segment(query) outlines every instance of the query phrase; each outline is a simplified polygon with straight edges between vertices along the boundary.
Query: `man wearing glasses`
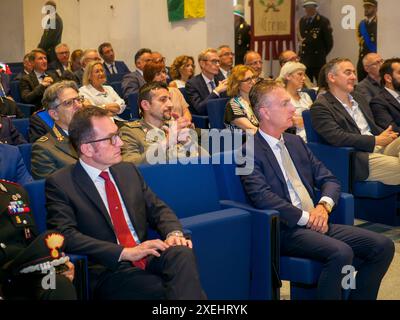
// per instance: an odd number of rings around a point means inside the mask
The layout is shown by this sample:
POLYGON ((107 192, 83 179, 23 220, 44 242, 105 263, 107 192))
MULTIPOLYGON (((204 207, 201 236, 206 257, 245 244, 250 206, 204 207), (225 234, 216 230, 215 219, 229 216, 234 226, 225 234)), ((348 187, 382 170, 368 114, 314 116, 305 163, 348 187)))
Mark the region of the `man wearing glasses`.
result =
POLYGON ((220 59, 220 71, 219 75, 224 77, 222 78, 227 79, 230 74, 234 64, 234 58, 235 54, 233 53, 231 48, 227 45, 221 45, 218 49, 218 55, 220 59))
POLYGON ((369 104, 372 98, 379 94, 383 88, 381 84, 381 78, 379 72, 380 68, 384 61, 380 55, 376 53, 369 53, 365 55, 362 61, 365 71, 367 75, 363 80, 359 82, 355 89, 355 92, 361 95, 366 99, 369 104))
POLYGON ((194 114, 203 115, 207 115, 207 101, 211 99, 226 98, 227 80, 222 78, 218 75, 220 71, 220 59, 217 50, 209 48, 199 54, 198 61, 202 72, 200 74, 193 77, 186 83, 186 91, 190 107, 190 111, 194 114))
POLYGON ((75 112, 82 107, 83 97, 78 95, 78 89, 74 81, 63 81, 50 86, 45 92, 42 102, 50 117, 54 121, 54 125, 51 131, 36 141, 32 147, 32 158, 31 162, 32 174, 35 179, 43 179, 59 169, 76 162, 78 157, 69 140, 68 127, 75 112))
POLYGON ((94 299, 108 300, 155 299, 179 299, 196 300, 206 298, 201 286, 192 247, 192 242, 184 237, 181 224, 172 210, 151 191, 133 164, 121 162, 121 147, 123 143, 118 134, 118 128, 112 121, 105 110, 89 106, 78 111, 74 116, 69 127, 71 142, 79 155, 79 160, 76 164, 58 172, 46 180, 47 220, 48 225, 62 233, 68 240, 66 250, 69 252, 88 255, 89 261, 89 271, 90 287, 94 299), (148 225, 159 232, 161 239, 147 240, 148 225))

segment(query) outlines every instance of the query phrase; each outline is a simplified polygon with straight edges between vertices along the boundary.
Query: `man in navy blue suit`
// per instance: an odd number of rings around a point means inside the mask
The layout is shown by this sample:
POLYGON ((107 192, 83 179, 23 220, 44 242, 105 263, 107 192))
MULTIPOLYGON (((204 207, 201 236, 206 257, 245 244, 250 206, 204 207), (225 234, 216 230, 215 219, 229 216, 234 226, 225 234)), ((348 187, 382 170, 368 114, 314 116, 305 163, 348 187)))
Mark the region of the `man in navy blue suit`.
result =
POLYGON ((18 183, 23 185, 33 180, 26 167, 22 157, 19 151, 18 147, 5 144, 0 144, 0 179, 2 179, 18 183))
POLYGON ((226 93, 227 87, 227 79, 224 79, 222 75, 219 75, 220 71, 220 59, 215 49, 209 48, 199 54, 198 61, 202 71, 199 75, 192 77, 186 84, 186 91, 191 113, 202 115, 207 115, 207 100, 214 99, 223 98, 227 97, 226 93))
POLYGON ((106 72, 107 77, 112 74, 123 74, 130 73, 129 69, 123 61, 116 61, 115 58, 115 54, 112 46, 111 43, 106 42, 104 43, 103 43, 99 46, 98 51, 101 57, 104 61, 103 65, 106 72))
POLYGON ((392 241, 384 236, 370 231, 347 225, 338 225, 329 223, 329 214, 338 202, 340 193, 340 183, 332 174, 312 153, 300 137, 285 133, 286 129, 292 126, 295 109, 288 94, 284 89, 273 82, 266 80, 255 85, 250 94, 251 103, 260 122, 260 128, 255 136, 254 152, 247 150, 247 156, 254 156, 254 170, 249 176, 242 176, 242 182, 245 190, 253 205, 261 209, 279 210, 281 223, 280 236, 282 254, 316 260, 322 263, 322 270, 318 281, 317 294, 318 299, 341 299, 341 283, 344 275, 342 271, 344 266, 353 266, 357 270, 356 287, 350 294, 350 299, 376 299, 381 281, 391 263, 394 253, 394 246, 392 241), (315 188, 321 190, 321 199, 316 199, 315 188))

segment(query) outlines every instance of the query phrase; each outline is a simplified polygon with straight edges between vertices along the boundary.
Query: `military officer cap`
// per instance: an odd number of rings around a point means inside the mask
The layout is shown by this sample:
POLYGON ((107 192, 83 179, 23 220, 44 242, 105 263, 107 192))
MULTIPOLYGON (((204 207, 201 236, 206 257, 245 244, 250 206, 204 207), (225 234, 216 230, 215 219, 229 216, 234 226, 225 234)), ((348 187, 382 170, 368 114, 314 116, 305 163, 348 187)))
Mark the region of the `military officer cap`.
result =
POLYGON ((69 257, 62 254, 65 247, 65 239, 63 235, 57 232, 50 230, 38 236, 37 236, 33 242, 5 267, 10 272, 15 275, 19 274, 38 273, 48 270, 53 267, 55 268, 56 272, 63 272, 69 268, 65 264, 69 261, 69 257))
POLYGON ((234 15, 240 16, 240 17, 244 18, 244 9, 242 5, 235 5, 234 8, 234 15))
POLYGON ((368 5, 374 6, 377 7, 377 5, 378 5, 376 0, 363 0, 363 6, 368 5))
POLYGON ((303 3, 303 7, 310 6, 316 6, 316 7, 318 6, 318 2, 316 1, 308 0, 304 0, 303 3))

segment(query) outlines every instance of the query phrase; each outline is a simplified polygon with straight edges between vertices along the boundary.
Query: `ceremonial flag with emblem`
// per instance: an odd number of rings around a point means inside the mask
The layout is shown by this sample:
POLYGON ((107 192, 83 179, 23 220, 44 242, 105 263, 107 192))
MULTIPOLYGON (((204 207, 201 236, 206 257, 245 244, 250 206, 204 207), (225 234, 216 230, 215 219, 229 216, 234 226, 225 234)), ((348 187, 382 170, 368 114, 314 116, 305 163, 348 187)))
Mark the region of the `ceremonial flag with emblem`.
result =
POLYGON ((201 18, 205 17, 205 0, 167 0, 169 21, 172 22, 188 19, 201 18))
POLYGON ((8 65, 4 63, 1 63, 0 61, 0 73, 5 73, 9 75, 13 74, 12 73, 8 65))

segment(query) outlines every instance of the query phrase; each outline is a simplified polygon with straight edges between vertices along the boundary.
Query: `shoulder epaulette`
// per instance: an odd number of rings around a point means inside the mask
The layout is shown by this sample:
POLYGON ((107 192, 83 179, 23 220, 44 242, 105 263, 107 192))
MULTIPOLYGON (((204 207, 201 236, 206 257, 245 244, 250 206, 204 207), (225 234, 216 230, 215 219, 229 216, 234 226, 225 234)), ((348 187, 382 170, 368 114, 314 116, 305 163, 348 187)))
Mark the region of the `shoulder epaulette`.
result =
POLYGON ((43 136, 41 137, 36 141, 39 142, 44 142, 48 141, 49 138, 47 136, 43 136))

